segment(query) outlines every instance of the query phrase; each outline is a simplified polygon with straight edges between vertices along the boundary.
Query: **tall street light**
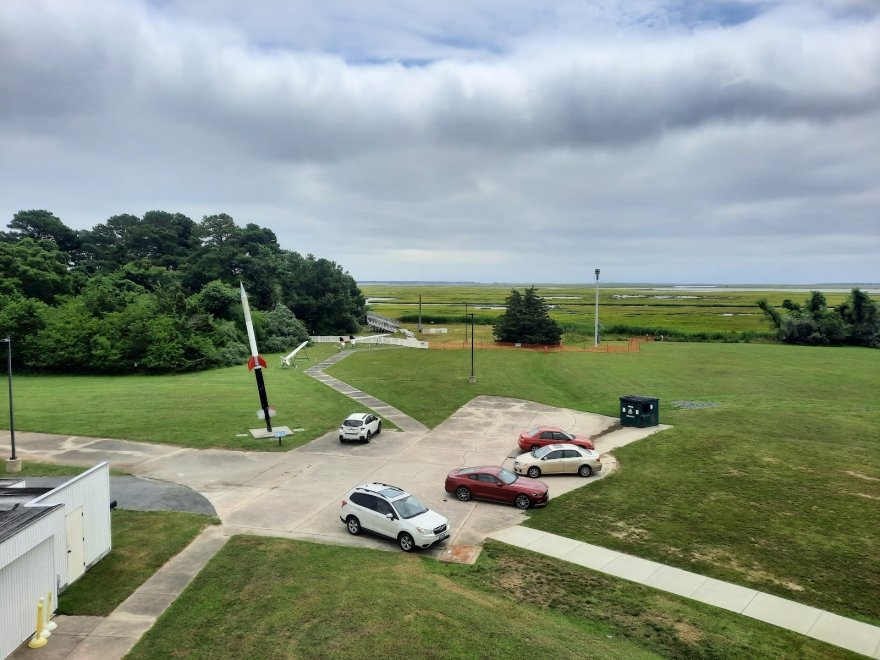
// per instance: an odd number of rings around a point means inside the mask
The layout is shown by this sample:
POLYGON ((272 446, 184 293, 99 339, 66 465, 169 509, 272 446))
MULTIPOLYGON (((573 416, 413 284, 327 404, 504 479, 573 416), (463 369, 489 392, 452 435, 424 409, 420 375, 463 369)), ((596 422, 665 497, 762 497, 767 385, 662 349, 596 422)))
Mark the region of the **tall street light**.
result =
POLYGON ((469 378, 469 383, 476 383, 476 379, 474 369, 474 313, 469 313, 468 316, 470 316, 471 324, 471 372, 469 378))
POLYGON ((596 283, 595 302, 595 319, 594 342, 594 347, 598 347, 599 343, 599 281, 600 269, 596 267, 595 272, 596 283))
POLYGON ((7 464, 7 471, 13 472, 21 469, 16 454, 14 420, 13 393, 12 370, 12 350, 11 337, 7 337, 0 339, 2 342, 7 344, 8 351, 7 352, 8 359, 7 360, 9 403, 10 434, 11 444, 11 456, 7 464))

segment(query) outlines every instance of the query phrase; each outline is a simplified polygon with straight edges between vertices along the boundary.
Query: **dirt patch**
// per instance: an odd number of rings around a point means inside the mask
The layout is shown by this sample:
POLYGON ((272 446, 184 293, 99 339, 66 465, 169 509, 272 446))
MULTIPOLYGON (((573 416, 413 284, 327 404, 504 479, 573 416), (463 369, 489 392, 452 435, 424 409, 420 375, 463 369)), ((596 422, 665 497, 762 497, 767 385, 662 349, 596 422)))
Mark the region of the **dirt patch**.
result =
POLYGON ((683 621, 674 619, 672 617, 658 613, 646 613, 642 616, 657 626, 675 632, 675 636, 682 642, 689 645, 695 645, 702 640, 703 635, 699 629, 692 625, 683 621))
POLYGON ((680 400, 670 402, 671 405, 681 409, 702 409, 716 407, 720 404, 716 402, 708 401, 690 401, 680 400))
POLYGON ((481 547, 477 546, 457 545, 450 545, 439 558, 440 561, 452 563, 469 564, 474 564, 480 553, 481 547))
POLYGON ((608 533, 615 538, 623 540, 645 540, 648 536, 648 531, 642 528, 639 528, 621 521, 615 521, 612 525, 618 529, 610 530, 608 533))
POLYGON ((678 621, 674 625, 678 638, 684 642, 693 645, 699 642, 703 636, 700 630, 694 626, 684 622, 678 621))
POLYGON ((704 561, 715 565, 732 569, 753 582, 761 582, 774 584, 795 592, 801 592, 805 591, 804 587, 794 582, 778 578, 757 564, 746 566, 742 564, 740 558, 720 549, 707 549, 702 552, 692 552, 690 556, 699 561, 704 561))

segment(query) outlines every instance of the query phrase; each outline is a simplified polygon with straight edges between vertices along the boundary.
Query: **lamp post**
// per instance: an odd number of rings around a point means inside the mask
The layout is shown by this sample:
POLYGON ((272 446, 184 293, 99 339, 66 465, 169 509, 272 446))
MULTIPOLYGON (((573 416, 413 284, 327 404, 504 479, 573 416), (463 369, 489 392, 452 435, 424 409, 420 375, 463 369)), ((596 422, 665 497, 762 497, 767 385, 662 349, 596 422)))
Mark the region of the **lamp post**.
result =
POLYGON ((594 342, 594 347, 598 347, 599 343, 599 281, 600 269, 596 267, 595 272, 596 283, 595 304, 595 319, 594 342))
POLYGON ((469 313, 468 316, 470 316, 471 324, 471 372, 469 378, 469 383, 476 383, 476 379, 474 371, 474 313, 469 313))
POLYGON ((16 454, 15 438, 14 419, 13 394, 12 369, 12 350, 11 337, 7 337, 0 339, 2 342, 7 344, 7 364, 8 380, 9 402, 10 435, 11 445, 11 457, 6 463, 7 472, 18 472, 21 468, 21 463, 16 454))

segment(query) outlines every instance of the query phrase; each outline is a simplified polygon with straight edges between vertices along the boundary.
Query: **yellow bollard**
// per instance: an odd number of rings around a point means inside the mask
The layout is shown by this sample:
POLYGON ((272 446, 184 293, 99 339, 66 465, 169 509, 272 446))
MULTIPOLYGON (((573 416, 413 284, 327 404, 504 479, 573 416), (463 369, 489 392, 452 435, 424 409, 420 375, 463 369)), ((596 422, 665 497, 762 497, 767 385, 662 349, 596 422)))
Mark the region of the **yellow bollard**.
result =
POLYGON ((38 603, 36 629, 35 633, 32 639, 28 643, 28 647, 36 649, 46 645, 47 641, 42 635, 43 627, 43 598, 40 598, 38 603))
POLYGON ((48 591, 46 600, 47 606, 45 614, 45 619, 44 636, 48 636, 53 631, 57 628, 57 624, 53 621, 51 619, 53 612, 52 601, 53 603, 52 595, 52 591, 48 591))

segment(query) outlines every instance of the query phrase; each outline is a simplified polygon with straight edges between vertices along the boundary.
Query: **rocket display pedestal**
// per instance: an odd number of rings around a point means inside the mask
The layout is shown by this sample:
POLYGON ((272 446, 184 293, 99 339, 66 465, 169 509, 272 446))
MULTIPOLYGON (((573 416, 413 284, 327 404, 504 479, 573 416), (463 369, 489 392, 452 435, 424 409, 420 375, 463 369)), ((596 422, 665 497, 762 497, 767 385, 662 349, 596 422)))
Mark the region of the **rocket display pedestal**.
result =
POLYGON ((273 430, 269 431, 265 428, 249 429, 251 436, 255 439, 259 439, 278 438, 277 433, 283 433, 287 436, 292 435, 293 431, 287 426, 273 426, 273 430))

